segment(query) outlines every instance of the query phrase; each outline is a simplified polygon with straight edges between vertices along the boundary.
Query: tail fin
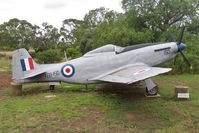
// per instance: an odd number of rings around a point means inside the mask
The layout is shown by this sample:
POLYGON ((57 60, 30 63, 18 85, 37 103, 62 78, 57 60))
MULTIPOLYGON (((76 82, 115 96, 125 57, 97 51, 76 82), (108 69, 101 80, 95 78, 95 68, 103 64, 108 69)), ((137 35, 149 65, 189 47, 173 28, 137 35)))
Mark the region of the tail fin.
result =
POLYGON ((32 72, 30 71, 33 71, 37 66, 37 65, 30 55, 27 50, 23 48, 24 49, 19 49, 14 51, 12 57, 12 79, 17 83, 23 83, 24 81, 23 77, 25 77, 23 76, 32 72))

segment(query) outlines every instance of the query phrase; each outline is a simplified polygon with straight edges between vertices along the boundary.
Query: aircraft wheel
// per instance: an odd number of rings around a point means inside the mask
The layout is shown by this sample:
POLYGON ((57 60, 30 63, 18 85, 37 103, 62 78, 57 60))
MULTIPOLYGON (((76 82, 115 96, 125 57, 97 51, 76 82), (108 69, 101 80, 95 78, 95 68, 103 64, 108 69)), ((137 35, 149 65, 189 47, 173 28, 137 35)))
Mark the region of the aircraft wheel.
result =
POLYGON ((153 89, 149 90, 146 88, 146 91, 148 95, 156 95, 159 91, 159 87, 157 86, 156 85, 153 89))
POLYGON ((50 85, 49 88, 52 92, 53 91, 55 90, 55 85, 50 85))

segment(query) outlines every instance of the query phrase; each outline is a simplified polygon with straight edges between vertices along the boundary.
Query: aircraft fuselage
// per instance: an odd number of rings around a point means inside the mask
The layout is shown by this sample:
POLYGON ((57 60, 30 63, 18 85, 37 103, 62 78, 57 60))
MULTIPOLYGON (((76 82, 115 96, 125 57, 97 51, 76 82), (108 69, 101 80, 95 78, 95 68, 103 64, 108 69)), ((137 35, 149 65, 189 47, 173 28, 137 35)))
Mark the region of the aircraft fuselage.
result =
POLYGON ((79 58, 62 63, 56 64, 40 65, 44 68, 51 68, 43 75, 37 76, 33 78, 24 80, 25 83, 34 82, 60 82, 77 83, 86 84, 93 83, 97 83, 98 81, 89 80, 98 76, 106 73, 120 68, 124 66, 133 64, 138 63, 144 63, 150 66, 155 66, 162 63, 175 57, 178 51, 178 46, 177 48, 176 42, 169 42, 171 43, 166 43, 155 45, 148 46, 135 49, 121 53, 117 54, 116 52, 108 52, 100 53, 96 55, 94 54, 83 56, 79 58))

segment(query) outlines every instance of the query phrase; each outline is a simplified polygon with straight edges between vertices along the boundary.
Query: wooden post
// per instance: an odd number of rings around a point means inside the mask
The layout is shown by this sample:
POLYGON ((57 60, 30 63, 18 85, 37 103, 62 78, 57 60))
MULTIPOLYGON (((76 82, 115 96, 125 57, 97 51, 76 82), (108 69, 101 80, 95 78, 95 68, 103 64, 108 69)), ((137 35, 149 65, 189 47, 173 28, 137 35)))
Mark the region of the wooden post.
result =
POLYGON ((11 93, 14 95, 22 95, 22 84, 17 84, 13 82, 11 82, 11 93))

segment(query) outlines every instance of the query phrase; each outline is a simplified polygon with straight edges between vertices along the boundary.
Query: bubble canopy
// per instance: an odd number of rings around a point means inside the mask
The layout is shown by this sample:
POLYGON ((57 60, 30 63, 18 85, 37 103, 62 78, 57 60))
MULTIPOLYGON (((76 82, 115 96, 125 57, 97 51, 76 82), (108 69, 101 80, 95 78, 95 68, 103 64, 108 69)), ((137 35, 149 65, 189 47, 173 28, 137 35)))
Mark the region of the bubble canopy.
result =
POLYGON ((99 48, 93 50, 85 54, 86 55, 98 54, 103 53, 112 52, 116 53, 121 51, 125 48, 117 46, 112 44, 108 44, 106 45, 105 45, 99 48))

